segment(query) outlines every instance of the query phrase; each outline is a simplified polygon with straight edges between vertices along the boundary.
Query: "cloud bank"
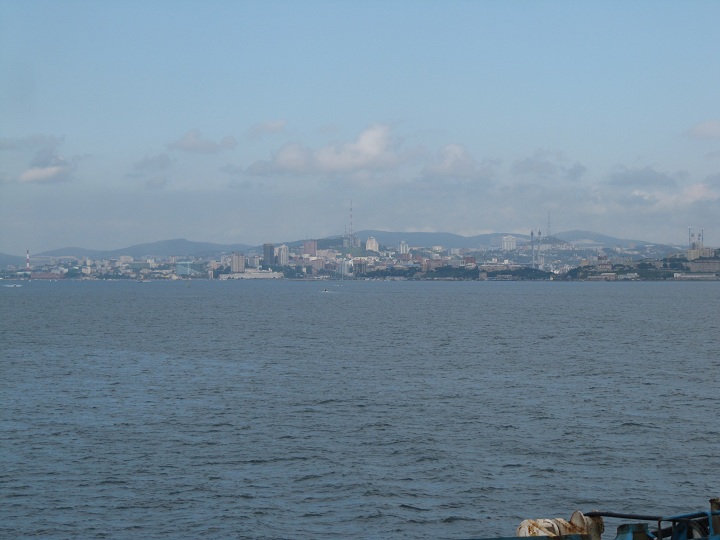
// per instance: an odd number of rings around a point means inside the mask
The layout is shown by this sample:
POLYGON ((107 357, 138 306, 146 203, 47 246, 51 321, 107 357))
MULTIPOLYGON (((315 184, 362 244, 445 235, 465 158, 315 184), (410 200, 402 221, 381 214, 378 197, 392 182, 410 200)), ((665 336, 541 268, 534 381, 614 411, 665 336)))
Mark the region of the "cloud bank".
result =
POLYGON ((449 177, 459 179, 481 179, 488 180, 494 177, 496 172, 496 167, 500 162, 486 161, 479 164, 472 156, 465 146, 458 144, 450 144, 443 147, 439 150, 435 159, 424 165, 420 175, 425 179, 439 179, 449 177))
POLYGON ((166 153, 162 153, 156 156, 152 156, 146 155, 140 160, 133 165, 134 170, 140 172, 155 172, 163 170, 167 168, 171 165, 172 161, 166 153))
POLYGON ((275 120, 273 121, 267 121, 253 125, 249 130, 249 135, 253 138, 258 138, 264 135, 284 133, 286 124, 285 120, 275 120))
POLYGON ((203 138, 199 129, 192 129, 186 133, 183 137, 176 141, 167 145, 168 149, 192 153, 213 154, 226 150, 233 149, 236 147, 237 143, 234 137, 230 136, 226 136, 218 143, 203 138))
POLYGON ((37 152, 37 153, 30 167, 20 175, 19 180, 24 183, 53 183, 70 181, 77 167, 76 161, 71 162, 53 152, 51 148, 45 148, 37 152))
POLYGON ((390 126, 378 124, 370 127, 360 133, 355 141, 335 144, 313 149, 297 142, 287 144, 281 148, 268 160, 256 161, 248 167, 247 174, 264 175, 275 173, 291 173, 303 175, 317 173, 347 173, 366 170, 377 170, 390 169, 401 163, 404 157, 398 151, 399 143, 391 137, 390 126))
POLYGON ((689 135, 695 138, 704 139, 720 139, 720 120, 711 120, 693 126, 688 132, 689 135))

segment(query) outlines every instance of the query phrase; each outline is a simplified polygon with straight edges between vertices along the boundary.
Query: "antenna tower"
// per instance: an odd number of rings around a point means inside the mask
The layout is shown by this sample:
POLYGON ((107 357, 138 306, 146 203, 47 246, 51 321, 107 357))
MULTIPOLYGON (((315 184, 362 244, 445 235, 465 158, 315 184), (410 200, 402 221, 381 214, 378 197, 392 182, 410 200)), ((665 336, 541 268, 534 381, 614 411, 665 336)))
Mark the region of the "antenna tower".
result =
POLYGON ((354 234, 353 223, 353 216, 352 201, 350 201, 349 225, 349 235, 346 227, 346 234, 348 247, 352 249, 353 248, 357 247, 357 242, 354 234))
POLYGON ((531 249, 532 263, 530 267, 535 268, 535 256, 534 235, 534 230, 531 230, 530 234, 531 240, 531 249))
POLYGON ((548 221, 547 225, 546 234, 547 237, 551 237, 550 217, 550 213, 548 210, 548 221))

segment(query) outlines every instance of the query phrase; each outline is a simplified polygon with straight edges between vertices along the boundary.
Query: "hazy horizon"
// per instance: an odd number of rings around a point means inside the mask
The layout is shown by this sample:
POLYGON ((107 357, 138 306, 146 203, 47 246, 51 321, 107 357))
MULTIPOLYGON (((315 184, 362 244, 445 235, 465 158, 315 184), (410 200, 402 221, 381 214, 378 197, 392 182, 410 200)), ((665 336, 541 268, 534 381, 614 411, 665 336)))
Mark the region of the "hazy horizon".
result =
POLYGON ((452 233, 464 236, 501 232, 526 235, 531 229, 562 231, 585 229, 611 236, 685 245, 689 226, 703 227, 707 245, 720 245, 720 113, 717 109, 720 72, 713 68, 720 45, 720 2, 638 2, 580 3, 561 1, 338 3, 319 1, 102 3, 86 1, 0 1, 0 253, 36 253, 75 245, 89 249, 114 249, 177 237, 201 242, 258 244, 280 238, 319 238, 344 234, 352 200, 354 229, 452 233))

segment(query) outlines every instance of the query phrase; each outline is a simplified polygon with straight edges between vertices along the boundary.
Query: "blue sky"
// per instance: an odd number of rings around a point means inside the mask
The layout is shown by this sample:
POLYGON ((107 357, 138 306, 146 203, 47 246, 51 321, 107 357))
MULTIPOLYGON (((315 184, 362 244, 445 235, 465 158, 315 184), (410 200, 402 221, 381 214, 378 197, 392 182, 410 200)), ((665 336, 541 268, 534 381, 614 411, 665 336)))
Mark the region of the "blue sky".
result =
POLYGON ((704 226, 706 244, 720 245, 720 2, 408 1, 383 2, 305 1, 264 2, 0 0, 0 252, 19 254, 71 246, 102 249, 180 237, 198 241, 259 244, 343 234, 352 200, 355 230, 438 231, 468 235, 545 229, 550 215, 553 232, 582 228, 621 237, 684 244, 688 226, 704 226))

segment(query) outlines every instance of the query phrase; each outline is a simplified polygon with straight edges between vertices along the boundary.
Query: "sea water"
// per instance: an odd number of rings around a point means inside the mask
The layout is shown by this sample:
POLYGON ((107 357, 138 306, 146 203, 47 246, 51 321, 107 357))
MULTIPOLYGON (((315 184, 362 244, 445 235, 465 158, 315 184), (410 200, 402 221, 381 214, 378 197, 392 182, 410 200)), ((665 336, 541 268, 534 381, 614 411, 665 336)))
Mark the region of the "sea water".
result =
POLYGON ((720 495, 720 283, 390 282, 193 281, 189 282, 33 282, 0 291, 0 538, 457 538, 511 536, 522 518, 568 517, 576 509, 670 514, 707 508, 709 497, 720 495))

